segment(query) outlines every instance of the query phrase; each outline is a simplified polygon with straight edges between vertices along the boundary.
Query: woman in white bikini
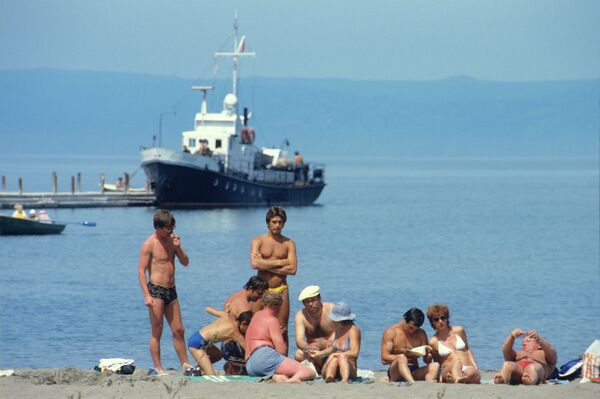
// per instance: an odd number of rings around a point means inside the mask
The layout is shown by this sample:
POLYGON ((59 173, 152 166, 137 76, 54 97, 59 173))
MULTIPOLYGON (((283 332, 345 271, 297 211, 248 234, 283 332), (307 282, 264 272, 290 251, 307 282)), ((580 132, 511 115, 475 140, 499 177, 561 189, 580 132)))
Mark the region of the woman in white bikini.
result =
POLYGON ((433 337, 429 340, 429 344, 432 348, 434 359, 442 365, 441 378, 441 382, 450 383, 459 383, 476 384, 480 383, 481 375, 472 352, 469 347, 465 330, 463 326, 450 326, 449 322, 450 314, 448 307, 443 304, 435 304, 428 307, 427 316, 431 325, 436 331, 433 337))
POLYGON ((332 311, 328 316, 331 320, 335 322, 336 329, 328 341, 328 347, 321 351, 316 351, 310 352, 311 357, 328 357, 322 368, 322 375, 326 382, 334 382, 336 378, 340 378, 342 383, 349 383, 350 379, 357 379, 357 360, 360 352, 361 336, 361 331, 353 322, 355 316, 352 312, 348 304, 344 302, 339 302, 334 304, 332 311))

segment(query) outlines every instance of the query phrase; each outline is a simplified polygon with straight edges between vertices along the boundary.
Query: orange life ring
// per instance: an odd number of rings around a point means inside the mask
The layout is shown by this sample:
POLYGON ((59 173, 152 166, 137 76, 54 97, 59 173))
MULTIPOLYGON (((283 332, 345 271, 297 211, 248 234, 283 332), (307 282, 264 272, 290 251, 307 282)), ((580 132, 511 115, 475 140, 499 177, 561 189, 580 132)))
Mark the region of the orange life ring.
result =
POLYGON ((243 144, 253 144, 253 143, 255 139, 255 134, 253 129, 251 127, 249 130, 245 128, 243 128, 241 134, 241 139, 243 144))

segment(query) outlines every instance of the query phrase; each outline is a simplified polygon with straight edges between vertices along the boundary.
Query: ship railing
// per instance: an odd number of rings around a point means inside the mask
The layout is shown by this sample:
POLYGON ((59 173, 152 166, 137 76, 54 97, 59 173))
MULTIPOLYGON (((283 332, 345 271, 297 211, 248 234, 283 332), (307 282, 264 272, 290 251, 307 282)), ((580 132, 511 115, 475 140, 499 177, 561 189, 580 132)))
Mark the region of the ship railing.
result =
POLYGON ((307 174, 309 181, 314 181, 312 182, 319 183, 324 182, 325 176, 325 164, 321 163, 309 163, 308 166, 308 172, 307 174))

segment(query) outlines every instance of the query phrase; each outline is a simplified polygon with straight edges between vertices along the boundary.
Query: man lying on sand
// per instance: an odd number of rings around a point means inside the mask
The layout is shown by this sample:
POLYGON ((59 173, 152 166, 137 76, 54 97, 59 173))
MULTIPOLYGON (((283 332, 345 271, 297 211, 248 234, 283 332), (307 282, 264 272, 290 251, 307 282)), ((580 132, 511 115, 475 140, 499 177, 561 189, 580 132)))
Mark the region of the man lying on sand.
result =
POLYGON ((245 311, 235 318, 231 314, 221 311, 219 318, 208 325, 195 332, 188 340, 188 349, 204 373, 208 375, 216 375, 212 363, 219 361, 224 355, 213 343, 231 340, 235 340, 243 349, 245 345, 244 335, 249 325, 253 315, 251 311, 245 311))
POLYGON ((520 329, 515 329, 508 335, 503 344, 502 349, 505 361, 503 365, 500 373, 495 376, 494 381, 495 384, 511 384, 538 385, 545 381, 553 371, 557 362, 557 356, 556 352, 550 343, 539 335, 536 331, 524 331, 520 329), (524 336, 522 344, 522 350, 518 353, 513 349, 514 341, 518 336, 524 336))
POLYGON ((294 321, 295 323, 295 338, 297 349, 295 355, 295 359, 300 362, 306 359, 313 363, 318 373, 320 373, 325 360, 321 357, 315 358, 310 355, 311 352, 324 350, 327 346, 327 342, 329 338, 335 331, 335 324, 328 316, 333 310, 333 303, 327 302, 322 302, 320 292, 319 286, 312 285, 303 289, 298 298, 305 307, 296 313, 294 321))
POLYGON ((298 383, 315 378, 315 374, 310 368, 303 366, 298 362, 283 355, 288 351, 282 333, 282 327, 277 317, 282 303, 282 296, 276 292, 268 291, 262 296, 262 301, 265 307, 255 314, 246 332, 245 340, 246 346, 246 366, 249 376, 273 376, 273 380, 278 383, 298 383))

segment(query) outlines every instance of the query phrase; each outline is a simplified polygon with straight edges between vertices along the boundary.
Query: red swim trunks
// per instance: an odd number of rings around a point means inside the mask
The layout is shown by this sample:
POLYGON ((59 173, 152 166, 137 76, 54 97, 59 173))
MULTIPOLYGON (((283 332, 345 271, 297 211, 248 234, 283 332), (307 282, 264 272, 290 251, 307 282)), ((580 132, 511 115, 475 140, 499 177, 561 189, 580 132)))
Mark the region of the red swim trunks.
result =
POLYGON ((524 369, 529 365, 534 363, 535 362, 530 360, 524 359, 521 360, 516 363, 524 369))

